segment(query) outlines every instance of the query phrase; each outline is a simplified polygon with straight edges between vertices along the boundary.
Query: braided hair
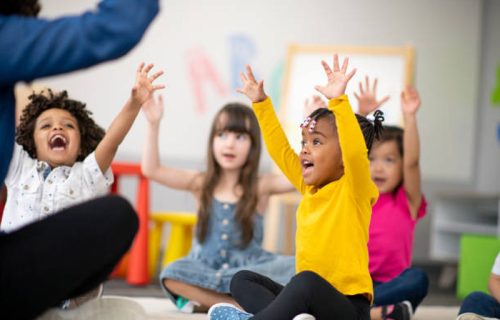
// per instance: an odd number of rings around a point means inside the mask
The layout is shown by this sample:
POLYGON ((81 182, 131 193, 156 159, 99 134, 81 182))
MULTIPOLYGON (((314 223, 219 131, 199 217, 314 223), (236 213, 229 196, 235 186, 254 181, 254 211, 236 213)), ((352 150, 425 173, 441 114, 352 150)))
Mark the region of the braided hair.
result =
MULTIPOLYGON (((358 114, 355 114, 357 120, 363 134, 367 149, 369 153, 375 139, 377 140, 381 138, 384 129, 382 123, 384 120, 383 111, 377 110, 374 114, 374 119, 372 122, 365 117, 358 114)), ((316 122, 320 119, 324 117, 330 117, 333 122, 335 117, 332 111, 326 108, 318 108, 311 113, 304 121, 301 125, 301 127, 309 126, 310 130, 314 129, 316 122)))

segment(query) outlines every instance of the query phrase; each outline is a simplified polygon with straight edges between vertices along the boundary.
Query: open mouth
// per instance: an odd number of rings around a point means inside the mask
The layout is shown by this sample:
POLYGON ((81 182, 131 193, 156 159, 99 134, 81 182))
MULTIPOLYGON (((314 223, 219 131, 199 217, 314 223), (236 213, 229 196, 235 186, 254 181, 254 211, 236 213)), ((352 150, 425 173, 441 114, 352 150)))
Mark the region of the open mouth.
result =
POLYGON ((49 144, 50 149, 56 151, 62 151, 66 148, 67 142, 66 138, 64 136, 57 134, 59 135, 55 135, 50 139, 49 144))
POLYGON ((227 159, 231 160, 237 157, 233 154, 230 154, 224 153, 223 156, 226 160, 227 159))
POLYGON ((375 177, 374 176, 373 180, 376 185, 378 185, 383 184, 386 180, 385 178, 375 177))
POLYGON ((314 166, 314 163, 308 160, 303 160, 301 164, 302 164, 303 172, 303 174, 305 174, 312 170, 314 166))

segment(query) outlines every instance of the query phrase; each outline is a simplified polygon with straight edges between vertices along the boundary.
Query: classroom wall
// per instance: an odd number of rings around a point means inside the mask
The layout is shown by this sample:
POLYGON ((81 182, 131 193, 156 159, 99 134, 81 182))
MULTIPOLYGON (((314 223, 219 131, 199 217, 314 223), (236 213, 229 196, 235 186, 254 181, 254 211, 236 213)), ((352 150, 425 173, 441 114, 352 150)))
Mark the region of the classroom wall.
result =
POLYGON ((491 193, 495 192, 500 194, 500 1, 490 0, 485 0, 483 12, 482 52, 481 57, 481 75, 479 83, 478 124, 477 136, 476 173, 477 171, 476 186, 478 191, 491 193))
MULTIPOLYGON (((163 81, 167 84, 165 121, 162 133, 162 156, 186 159, 201 159, 205 152, 205 137, 213 115, 223 103, 234 100, 246 101, 233 90, 239 85, 238 74, 246 63, 252 64, 258 76, 266 80, 266 88, 277 104, 287 46, 291 43, 307 44, 399 46, 412 43, 416 48, 415 82, 421 93, 424 104, 419 115, 422 139, 422 165, 424 178, 463 182, 473 179, 477 100, 481 23, 481 1, 463 0, 418 1, 396 0, 368 1, 364 0, 344 1, 316 0, 312 1, 258 0, 247 2, 228 0, 172 0, 161 2, 163 10, 140 45, 124 58, 87 71, 41 81, 69 90, 72 95, 86 101, 102 124, 107 126, 127 97, 138 62, 142 60, 154 62, 166 71, 163 81), (455 121, 447 121, 452 113, 455 121)), ((53 16, 66 12, 76 12, 92 6, 95 1, 81 0, 65 1, 64 0, 43 1, 47 16, 53 16)), ((145 122, 140 118, 120 148, 118 156, 138 156, 145 122)))
MULTIPOLYGON (((498 160, 498 143, 491 140, 491 128, 496 126, 491 113, 497 111, 486 104, 487 89, 478 84, 492 80, 487 71, 498 64, 498 30, 498 2, 469 0, 388 0, 374 1, 362 0, 342 1, 324 0, 302 1, 279 0, 246 2, 231 0, 170 0, 161 2, 162 10, 140 45, 124 58, 88 70, 38 81, 62 89, 67 89, 74 97, 87 102, 99 123, 107 127, 127 97, 133 82, 134 71, 139 61, 154 62, 167 73, 162 79, 168 87, 164 92, 166 108, 161 135, 161 154, 163 162, 188 168, 203 169, 207 135, 212 117, 223 103, 236 100, 247 102, 233 91, 238 84, 238 73, 246 62, 252 64, 258 77, 264 78, 268 92, 278 106, 286 52, 288 43, 329 45, 390 46, 414 45, 416 49, 415 82, 421 93, 423 104, 418 116, 421 135, 424 191, 431 195, 442 187, 462 186, 487 190, 495 186, 499 191, 498 160), (490 148, 496 143, 497 149, 490 148)), ((194 210, 195 204, 190 194, 166 189, 153 184, 152 210, 194 210)), ((116 159, 139 161, 145 128, 144 118, 140 115, 118 152, 116 159)), ((66 13, 77 13, 86 8, 92 8, 98 1, 76 0, 42 0, 42 14, 49 18, 66 13)), ((425 218, 417 229, 414 253, 418 260, 428 256, 429 218, 425 218)), ((268 171, 271 163, 268 156, 264 156, 262 168, 268 171)))

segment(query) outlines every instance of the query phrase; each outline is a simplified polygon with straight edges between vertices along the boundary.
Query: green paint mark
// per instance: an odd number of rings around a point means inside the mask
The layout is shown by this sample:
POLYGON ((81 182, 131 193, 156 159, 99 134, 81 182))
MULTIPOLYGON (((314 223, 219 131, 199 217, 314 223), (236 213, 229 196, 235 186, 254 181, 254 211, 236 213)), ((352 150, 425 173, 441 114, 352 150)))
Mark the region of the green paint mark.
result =
POLYGON ((276 111, 279 111, 280 103, 281 90, 284 73, 285 64, 284 61, 280 61, 273 70, 271 77, 271 79, 269 89, 269 94, 273 102, 274 108, 275 106, 276 111))
POLYGON ((500 105, 500 64, 497 68, 496 75, 496 84, 492 92, 491 97, 491 102, 493 106, 495 106, 499 107, 500 105))

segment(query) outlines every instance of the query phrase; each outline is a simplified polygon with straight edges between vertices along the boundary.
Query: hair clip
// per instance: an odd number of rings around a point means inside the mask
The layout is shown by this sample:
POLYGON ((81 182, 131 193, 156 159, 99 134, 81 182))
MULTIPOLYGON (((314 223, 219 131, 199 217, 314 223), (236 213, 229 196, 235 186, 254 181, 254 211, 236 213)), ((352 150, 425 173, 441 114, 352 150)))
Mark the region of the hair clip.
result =
POLYGON ((314 130, 317 123, 317 121, 316 120, 312 120, 310 126, 309 124, 309 129, 308 129, 311 134, 314 130))
POLYGON ((302 123, 300 124, 300 128, 304 128, 308 126, 311 120, 311 117, 306 117, 302 123))
POLYGON ((383 122, 385 120, 384 115, 384 113, 382 111, 378 110, 377 109, 374 113, 374 120, 377 121, 383 122))

